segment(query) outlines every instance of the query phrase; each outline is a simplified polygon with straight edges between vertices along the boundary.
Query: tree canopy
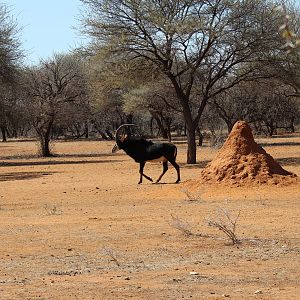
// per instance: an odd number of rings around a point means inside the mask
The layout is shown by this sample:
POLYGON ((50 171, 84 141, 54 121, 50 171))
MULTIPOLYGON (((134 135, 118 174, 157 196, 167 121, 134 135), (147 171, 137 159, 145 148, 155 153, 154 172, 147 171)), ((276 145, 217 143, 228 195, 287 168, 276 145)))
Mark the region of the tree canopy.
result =
POLYGON ((175 91, 182 109, 188 132, 188 149, 187 160, 190 164, 196 162, 195 130, 209 99, 244 80, 248 80, 260 76, 258 70, 258 63, 279 47, 280 36, 277 30, 281 15, 274 13, 272 4, 267 0, 244 1, 212 0, 207 1, 199 0, 151 1, 139 0, 81 0, 88 8, 83 20, 84 26, 84 32, 93 37, 96 44, 108 45, 113 53, 123 53, 124 59, 130 59, 143 58, 157 65, 160 71, 164 74, 175 91))

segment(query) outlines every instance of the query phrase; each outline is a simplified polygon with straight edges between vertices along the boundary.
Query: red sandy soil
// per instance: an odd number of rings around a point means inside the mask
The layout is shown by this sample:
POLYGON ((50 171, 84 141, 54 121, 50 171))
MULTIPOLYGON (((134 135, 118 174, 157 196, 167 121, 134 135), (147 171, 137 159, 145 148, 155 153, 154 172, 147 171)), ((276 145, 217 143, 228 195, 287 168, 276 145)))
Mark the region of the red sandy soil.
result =
MULTIPOLYGON (((2 238, 0 245, 0 299, 10 300, 19 299, 172 299, 299 299, 300 287, 299 185, 299 181, 286 185, 257 185, 240 187, 215 184, 200 184, 197 191, 187 192, 183 183, 175 185, 176 173, 171 166, 160 184, 145 183, 138 186, 138 165, 123 153, 111 154, 112 142, 81 141, 71 142, 56 142, 53 151, 59 155, 51 158, 40 158, 35 155, 37 146, 33 141, 11 141, 7 143, 0 143, 0 233, 2 238), (237 229, 241 244, 232 246, 221 231, 207 225, 207 219, 216 217, 217 208, 227 208, 233 215, 240 211, 237 229), (190 236, 184 235, 182 228, 191 231, 190 236)), ((286 171, 300 175, 299 147, 300 141, 299 135, 257 140, 265 149, 286 171)), ((199 164, 195 165, 185 165, 186 145, 178 143, 178 158, 183 180, 199 177, 201 170, 216 156, 216 150, 206 146, 198 149, 199 164)), ((145 173, 156 179, 162 171, 161 164, 146 164, 145 173)))

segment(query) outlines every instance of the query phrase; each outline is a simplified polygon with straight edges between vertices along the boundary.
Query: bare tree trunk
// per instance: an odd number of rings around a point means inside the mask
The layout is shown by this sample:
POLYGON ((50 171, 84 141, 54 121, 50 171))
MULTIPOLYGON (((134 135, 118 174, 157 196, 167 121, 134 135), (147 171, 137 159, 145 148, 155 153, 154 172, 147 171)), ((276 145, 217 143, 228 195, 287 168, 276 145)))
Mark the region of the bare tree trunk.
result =
POLYGON ((188 150, 187 153, 187 163, 190 164, 196 164, 197 147, 196 146, 196 129, 199 125, 199 121, 205 107, 208 100, 208 98, 204 98, 206 99, 203 99, 200 107, 198 111, 197 116, 194 120, 189 106, 187 104, 188 102, 185 98, 185 101, 181 101, 183 108, 184 118, 186 123, 187 135, 188 150))
POLYGON ((90 138, 89 137, 89 128, 87 120, 84 125, 85 126, 85 130, 84 134, 86 139, 90 138))
POLYGON ((196 164, 196 151, 195 128, 188 128, 187 126, 187 141, 188 145, 187 158, 187 163, 190 164, 196 164))
POLYGON ((277 126, 276 126, 277 124, 272 120, 268 121, 265 121, 265 123, 268 135, 269 136, 271 137, 272 136, 275 134, 276 134, 277 130, 277 126))
POLYGON ((37 131, 39 135, 41 146, 41 153, 42 157, 51 157, 52 155, 50 151, 50 147, 51 133, 54 121, 54 117, 52 117, 47 125, 46 131, 45 128, 40 129, 42 130, 37 131))
POLYGON ((159 132, 165 140, 166 139, 168 138, 167 130, 166 127, 165 129, 162 122, 159 116, 155 115, 154 118, 156 122, 158 127, 159 127, 159 132))
POLYGON ((172 118, 168 117, 163 117, 162 115, 162 119, 166 127, 167 138, 170 143, 172 141, 171 130, 172 118))
POLYGON ((167 133, 168 141, 171 142, 172 140, 171 131, 171 127, 169 123, 167 125, 167 133))
POLYGON ((203 137, 204 139, 203 135, 200 130, 199 126, 197 126, 196 131, 197 129, 198 139, 198 146, 202 146, 203 144, 203 137))
POLYGON ((154 121, 153 115, 150 120, 150 132, 151 138, 153 135, 153 119, 154 121))
POLYGON ((7 142, 6 130, 6 126, 2 125, 0 127, 2 135, 2 142, 7 142))
POLYGON ((191 113, 188 110, 184 112, 185 121, 186 125, 187 139, 188 148, 187 153, 187 163, 190 164, 196 164, 196 127, 193 121, 191 113))
POLYGON ((12 133, 13 134, 11 134, 13 138, 17 138, 18 136, 18 132, 16 128, 13 128, 12 133))
POLYGON ((52 156, 50 152, 50 140, 49 136, 46 135, 40 138, 41 146, 42 157, 50 157, 52 156))
POLYGON ((294 123, 295 119, 293 116, 290 121, 289 128, 291 133, 295 133, 295 128, 294 123))

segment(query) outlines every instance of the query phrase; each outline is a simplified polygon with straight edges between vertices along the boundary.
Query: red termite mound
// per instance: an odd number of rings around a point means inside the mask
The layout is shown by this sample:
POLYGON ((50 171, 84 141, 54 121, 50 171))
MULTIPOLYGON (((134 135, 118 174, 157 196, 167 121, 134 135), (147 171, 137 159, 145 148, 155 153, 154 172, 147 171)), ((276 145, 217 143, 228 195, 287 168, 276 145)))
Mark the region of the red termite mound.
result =
POLYGON ((215 157, 202 171, 199 180, 200 182, 213 183, 217 182, 221 183, 237 185, 256 184, 279 184, 281 183, 286 184, 295 180, 296 175, 289 172, 284 169, 260 146, 254 141, 253 135, 251 129, 247 123, 243 121, 238 121, 234 126, 230 134, 224 144, 215 157))

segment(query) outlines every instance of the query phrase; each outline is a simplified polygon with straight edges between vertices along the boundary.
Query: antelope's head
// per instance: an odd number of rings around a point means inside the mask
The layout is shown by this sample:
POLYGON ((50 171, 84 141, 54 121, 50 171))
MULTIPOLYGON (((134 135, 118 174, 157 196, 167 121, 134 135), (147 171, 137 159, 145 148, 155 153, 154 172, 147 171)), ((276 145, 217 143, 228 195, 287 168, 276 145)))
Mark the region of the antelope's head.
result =
POLYGON ((122 145, 124 141, 127 137, 126 133, 120 134, 120 131, 123 127, 128 126, 134 126, 134 124, 124 124, 120 126, 119 126, 117 130, 116 131, 115 136, 115 140, 116 142, 113 148, 112 149, 112 153, 114 153, 122 149, 122 145))

